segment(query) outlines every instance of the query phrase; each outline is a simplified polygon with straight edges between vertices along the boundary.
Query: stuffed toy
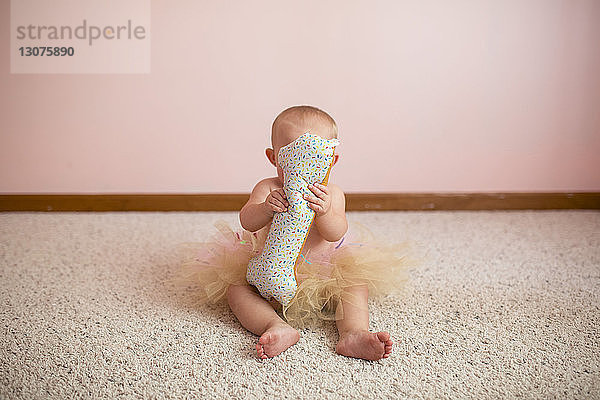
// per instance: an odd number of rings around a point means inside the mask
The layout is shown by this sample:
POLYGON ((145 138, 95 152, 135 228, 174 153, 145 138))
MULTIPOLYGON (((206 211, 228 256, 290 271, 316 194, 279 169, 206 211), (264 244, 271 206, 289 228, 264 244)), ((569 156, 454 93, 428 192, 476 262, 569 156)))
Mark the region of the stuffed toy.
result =
POLYGON ((309 184, 319 182, 326 185, 333 162, 335 149, 340 142, 336 139, 327 139, 307 132, 280 149, 278 155, 278 162, 283 171, 284 182, 283 186, 289 205, 286 212, 275 213, 262 252, 250 260, 247 270, 246 278, 248 282, 256 287, 262 296, 268 300, 273 298, 285 306, 294 298, 297 288, 297 282, 295 274, 295 267, 299 257, 303 256, 302 250, 316 213, 310 208, 303 195, 312 193, 308 188, 309 184))

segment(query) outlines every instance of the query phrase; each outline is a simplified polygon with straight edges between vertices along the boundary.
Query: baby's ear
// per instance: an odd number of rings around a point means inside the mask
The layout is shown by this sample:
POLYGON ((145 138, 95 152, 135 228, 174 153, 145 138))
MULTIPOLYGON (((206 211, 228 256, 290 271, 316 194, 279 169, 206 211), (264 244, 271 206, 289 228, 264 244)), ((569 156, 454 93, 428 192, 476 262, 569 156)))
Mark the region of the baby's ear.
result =
POLYGON ((275 166, 276 166, 274 154, 274 152, 272 148, 267 148, 265 151, 265 153, 267 157, 271 164, 272 164, 275 166))

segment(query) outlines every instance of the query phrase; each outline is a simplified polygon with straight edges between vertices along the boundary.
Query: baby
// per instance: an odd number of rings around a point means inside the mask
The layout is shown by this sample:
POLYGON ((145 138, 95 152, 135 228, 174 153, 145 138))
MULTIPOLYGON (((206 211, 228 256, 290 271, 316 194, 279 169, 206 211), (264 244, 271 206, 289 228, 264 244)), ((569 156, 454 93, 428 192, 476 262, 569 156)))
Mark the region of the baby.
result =
MULTIPOLYGON (((271 140, 272 148, 266 149, 266 156, 277 169, 277 177, 267 178, 257 183, 252 192, 248 201, 241 210, 239 216, 242 227, 246 230, 252 232, 270 228, 274 213, 287 211, 288 204, 283 187, 283 172, 278 163, 278 153, 280 148, 290 143, 303 134, 309 132, 327 139, 337 138, 337 125, 330 115, 320 109, 309 106, 296 106, 284 110, 273 122, 271 140)), ((262 359, 276 356, 299 341, 299 332, 280 318, 276 311, 280 306, 277 302, 265 300, 252 285, 230 285, 227 290, 227 298, 229 306, 242 325, 247 329, 260 337, 256 347, 258 356, 262 359)), ((342 355, 369 360, 376 360, 389 357, 393 343, 388 332, 369 332, 368 289, 367 284, 353 286, 346 289, 352 302, 342 300, 338 307, 343 307, 343 318, 336 321, 340 339, 335 350, 342 355)), ((316 182, 308 186, 313 195, 304 195, 309 207, 315 211, 315 217, 304 246, 305 250, 318 251, 339 240, 347 233, 348 225, 345 214, 345 197, 343 191, 329 179, 328 186, 316 182)), ((337 163, 340 155, 335 153, 333 163, 337 163)))

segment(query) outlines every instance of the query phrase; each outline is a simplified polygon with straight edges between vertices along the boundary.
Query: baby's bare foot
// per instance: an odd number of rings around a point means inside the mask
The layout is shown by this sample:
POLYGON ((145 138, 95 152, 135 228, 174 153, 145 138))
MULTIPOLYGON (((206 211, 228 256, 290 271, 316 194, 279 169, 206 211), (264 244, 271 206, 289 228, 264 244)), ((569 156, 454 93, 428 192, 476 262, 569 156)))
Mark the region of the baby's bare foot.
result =
POLYGON ((299 332, 295 329, 288 325, 283 323, 278 324, 273 326, 263 333, 256 347, 258 357, 264 359, 278 355, 299 341, 299 332))
POLYGON ((369 360, 377 360, 389 357, 392 351, 393 343, 388 332, 381 332, 373 333, 365 330, 363 331, 355 331, 346 333, 341 337, 336 348, 337 353, 342 355, 369 360))

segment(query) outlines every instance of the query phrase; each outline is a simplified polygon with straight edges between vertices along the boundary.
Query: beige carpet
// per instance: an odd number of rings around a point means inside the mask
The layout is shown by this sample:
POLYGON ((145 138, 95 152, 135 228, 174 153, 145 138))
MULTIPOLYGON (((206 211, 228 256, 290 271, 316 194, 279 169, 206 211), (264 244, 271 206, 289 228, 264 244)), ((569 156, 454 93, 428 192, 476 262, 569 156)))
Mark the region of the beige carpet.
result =
POLYGON ((426 259, 422 268, 414 270, 405 295, 371 302, 372 329, 389 331, 398 343, 389 359, 372 363, 335 355, 337 333, 332 322, 301 331, 301 341, 276 359, 261 361, 255 358, 254 347, 257 338, 240 327, 225 305, 199 309, 185 305, 190 294, 175 295, 159 282, 171 276, 177 263, 176 245, 181 242, 206 239, 213 231, 212 223, 221 218, 238 225, 236 213, 0 213, 0 397, 12 399, 119 398, 371 398, 600 398, 600 213, 589 211, 520 212, 385 212, 349 213, 349 217, 397 241, 413 240, 426 259))

